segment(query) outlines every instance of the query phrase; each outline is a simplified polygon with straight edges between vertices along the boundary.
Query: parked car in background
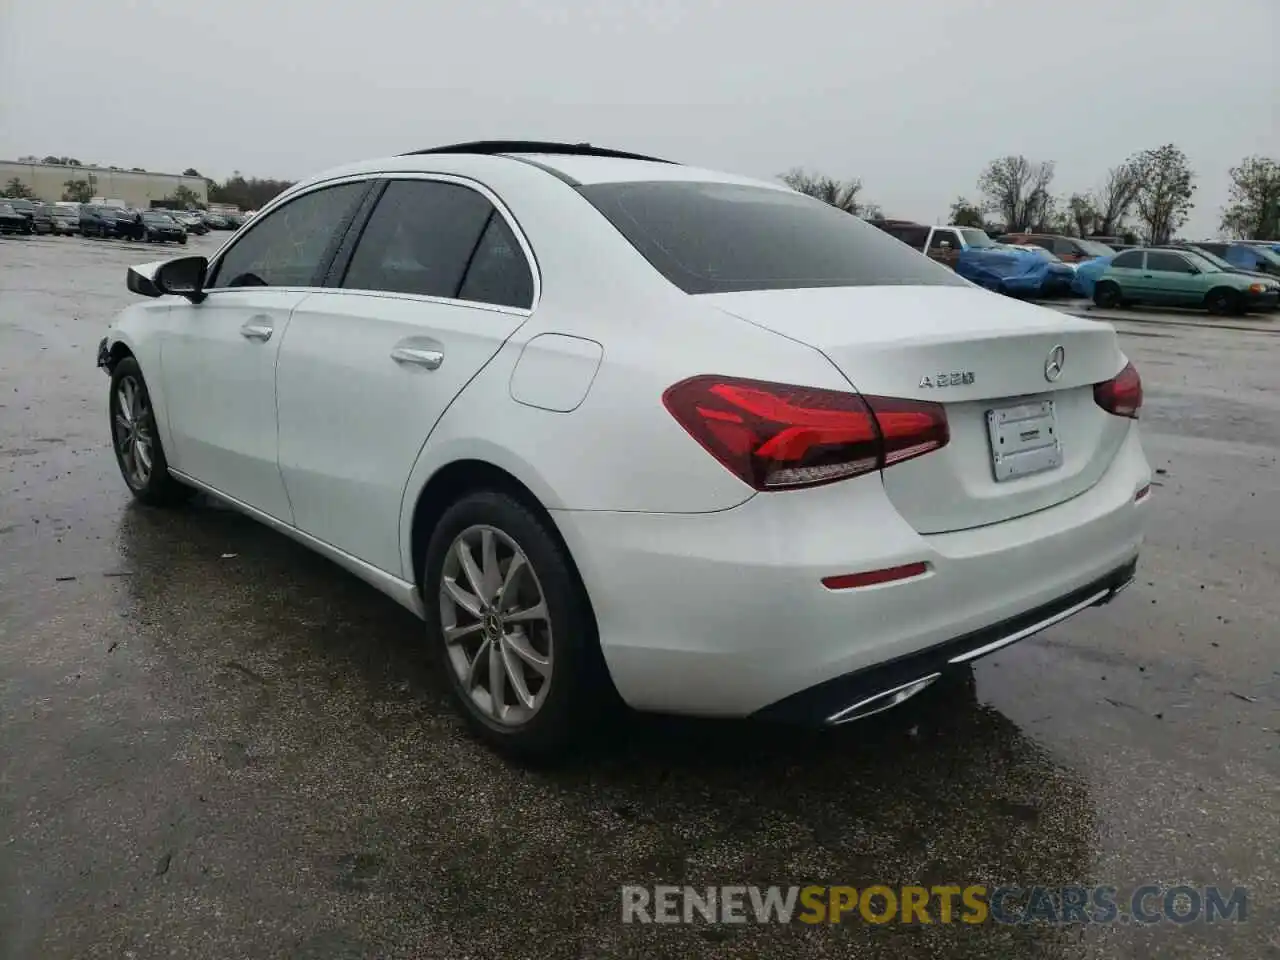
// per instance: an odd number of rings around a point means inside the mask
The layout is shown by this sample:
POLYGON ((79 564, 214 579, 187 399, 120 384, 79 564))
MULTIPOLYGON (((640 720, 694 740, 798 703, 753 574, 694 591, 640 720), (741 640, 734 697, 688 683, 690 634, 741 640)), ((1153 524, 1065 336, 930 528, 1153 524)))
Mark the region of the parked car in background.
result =
POLYGON ((1170 248, 1150 248, 1120 252, 1112 261, 1095 286, 1094 299, 1098 307, 1109 308, 1136 303, 1206 309, 1216 315, 1242 314, 1251 310, 1262 311, 1275 309, 1280 299, 1280 282, 1220 268, 1211 261, 1190 250, 1170 248))
POLYGON ((45 204, 35 204, 32 216, 33 232, 38 235, 55 235, 57 231, 57 226, 54 221, 51 207, 45 204))
POLYGON ((108 215, 105 208, 92 204, 82 204, 79 211, 79 233, 86 238, 106 238, 115 235, 115 219, 114 214, 108 215))
POLYGON ((32 219, 17 210, 9 200, 0 200, 0 233, 17 234, 32 234, 34 230, 32 219))
POLYGON ((1114 258, 1110 256, 1091 259, 1074 265, 1075 269, 1070 291, 1075 296, 1093 300, 1097 280, 1103 275, 1114 258))
POLYGON ((998 243, 989 248, 969 248, 962 252, 956 264, 956 271, 968 279, 985 287, 1007 295, 1029 297, 1055 297, 1069 293, 1075 274, 1075 267, 1060 260, 1052 252, 1033 244, 1019 245, 998 243))
POLYGON ((870 220, 869 223, 930 257, 953 268, 961 251, 993 248, 998 245, 982 229, 953 226, 930 226, 909 221, 893 220, 870 220))
POLYGON ((37 206, 35 202, 25 198, 8 198, 5 202, 11 205, 16 212, 24 216, 29 220, 33 220, 37 206))
POLYGON ((185 228, 164 210, 148 210, 141 213, 143 232, 141 239, 147 242, 175 242, 186 245, 187 237, 185 228))
POLYGON ((1031 244, 1042 248, 1052 253, 1060 260, 1067 263, 1078 263, 1098 257, 1113 256, 1117 251, 1109 245, 1093 240, 1058 235, 1025 233, 1013 233, 1004 235, 998 238, 999 242, 1020 245, 1031 244))
POLYGON ((233 229, 226 219, 222 215, 212 212, 205 212, 202 216, 202 218, 210 230, 226 230, 233 229))
POLYGON ((60 235, 72 236, 79 231, 79 221, 80 217, 78 205, 60 203, 54 205, 49 208, 56 228, 55 232, 60 235))
POLYGON ((112 222, 112 235, 127 240, 142 240, 145 235, 145 229, 137 223, 138 212, 132 209, 117 207, 105 207, 104 216, 112 222))
POLYGON ((1240 269, 1276 276, 1280 276, 1280 255, 1263 245, 1246 242, 1199 241, 1189 245, 1197 249, 1211 253, 1240 269))
POLYGON ((228 225, 227 229, 235 230, 240 228, 244 224, 246 219, 244 215, 240 213, 230 212, 224 212, 221 215, 228 225))
POLYGON ((189 211, 169 211, 172 217, 191 234, 204 235, 209 232, 209 228, 202 217, 198 213, 189 211))
POLYGON ((1263 271, 1250 270, 1236 266, 1197 244, 1174 244, 1161 247, 1147 248, 1148 249, 1171 249, 1177 252, 1191 252, 1203 259, 1208 261, 1216 268, 1223 271, 1243 275, 1259 281, 1269 281, 1275 279, 1273 276, 1263 271))

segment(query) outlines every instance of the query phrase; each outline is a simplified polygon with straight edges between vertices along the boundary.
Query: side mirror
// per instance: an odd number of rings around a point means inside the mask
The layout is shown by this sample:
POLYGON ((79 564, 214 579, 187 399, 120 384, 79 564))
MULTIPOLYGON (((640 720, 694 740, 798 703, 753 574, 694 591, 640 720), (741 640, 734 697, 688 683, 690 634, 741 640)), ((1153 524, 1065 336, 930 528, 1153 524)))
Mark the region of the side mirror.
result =
POLYGON ((203 255, 178 258, 164 262, 158 266, 153 275, 153 284, 160 294, 179 295, 184 296, 194 303, 201 303, 206 296, 203 289, 209 261, 203 255))

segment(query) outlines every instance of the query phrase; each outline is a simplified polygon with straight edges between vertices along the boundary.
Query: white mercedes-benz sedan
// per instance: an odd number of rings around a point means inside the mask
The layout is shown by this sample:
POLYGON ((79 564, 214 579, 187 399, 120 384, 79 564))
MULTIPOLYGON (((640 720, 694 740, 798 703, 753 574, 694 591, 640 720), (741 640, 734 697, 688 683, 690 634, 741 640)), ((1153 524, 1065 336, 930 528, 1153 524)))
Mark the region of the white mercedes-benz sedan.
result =
POLYGON ((315 549, 417 613, 463 714, 488 742, 533 755, 563 751, 616 696, 638 710, 835 725, 886 709, 987 654, 1113 597, 1133 580, 1150 477, 1136 427, 1143 387, 1111 327, 987 293, 860 219, 778 185, 582 144, 487 142, 445 147, 342 167, 295 186, 263 209, 210 258, 189 256, 130 269, 128 288, 146 297, 114 320, 97 358, 110 377, 109 419, 123 479, 144 504, 174 504, 200 489, 315 549))

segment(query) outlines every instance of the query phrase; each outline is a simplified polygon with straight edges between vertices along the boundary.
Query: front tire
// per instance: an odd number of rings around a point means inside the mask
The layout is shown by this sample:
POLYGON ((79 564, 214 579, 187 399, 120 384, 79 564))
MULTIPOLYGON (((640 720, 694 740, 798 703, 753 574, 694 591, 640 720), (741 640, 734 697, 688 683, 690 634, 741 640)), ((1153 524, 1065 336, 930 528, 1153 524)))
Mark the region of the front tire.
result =
POLYGON ((613 689, 605 668, 589 603, 568 553, 547 520, 504 492, 481 490, 465 495, 445 510, 426 547, 422 593, 427 612, 427 632, 433 655, 445 674, 454 703, 480 739, 506 752, 530 759, 550 759, 565 754, 600 719, 613 689))
POLYGON ((112 372, 109 400, 109 410, 113 448, 122 476, 133 495, 142 502, 154 506, 167 506, 184 502, 194 491, 169 475, 167 461, 161 442, 148 392, 138 364, 134 358, 126 357, 117 363, 112 372))
POLYGON ((1112 309, 1121 306, 1121 292, 1118 285, 1110 281, 1102 281, 1095 286, 1094 301, 1097 306, 1104 309, 1112 309))
POLYGON ((1239 297, 1234 291, 1223 289, 1211 291, 1206 297, 1205 306, 1209 313, 1218 316, 1228 316, 1242 312, 1242 304, 1239 297))

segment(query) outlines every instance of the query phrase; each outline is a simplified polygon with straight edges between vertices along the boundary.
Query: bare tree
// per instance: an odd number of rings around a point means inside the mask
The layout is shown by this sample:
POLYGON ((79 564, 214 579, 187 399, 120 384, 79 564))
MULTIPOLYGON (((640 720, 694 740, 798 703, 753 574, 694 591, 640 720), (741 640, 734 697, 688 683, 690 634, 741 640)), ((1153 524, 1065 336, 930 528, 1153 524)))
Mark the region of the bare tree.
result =
POLYGON ((863 185, 857 177, 844 182, 824 175, 810 174, 798 167, 779 177, 786 185, 799 192, 823 201, 836 208, 852 214, 862 216, 868 207, 858 199, 863 185))
POLYGON ((1054 174, 1054 162, 1033 162, 1020 155, 991 160, 979 178, 978 187, 985 198, 987 209, 1001 216, 1009 232, 1023 231, 1045 217, 1051 200, 1049 190, 1054 174))
POLYGON ((1138 172, 1132 158, 1119 165, 1110 169, 1102 187, 1092 193, 1092 204, 1097 213, 1097 233, 1106 236, 1115 236, 1123 230, 1124 221, 1134 203, 1139 185, 1138 172))
POLYGON ((1167 243, 1186 219, 1193 205, 1192 197, 1195 189, 1192 172, 1185 154, 1172 143, 1157 148, 1143 151, 1133 159, 1138 181, 1135 204, 1138 216, 1146 228, 1148 240, 1154 244, 1167 243))
POLYGON ((1243 160, 1240 165, 1231 169, 1230 204, 1224 209, 1221 226, 1224 231, 1234 236, 1247 239, 1280 239, 1280 161, 1258 156, 1251 156, 1243 160))

